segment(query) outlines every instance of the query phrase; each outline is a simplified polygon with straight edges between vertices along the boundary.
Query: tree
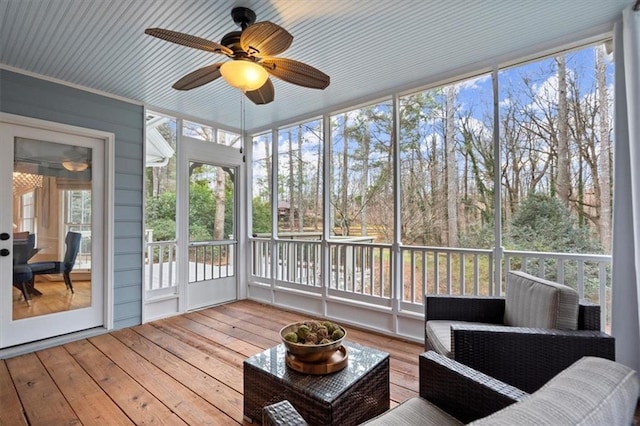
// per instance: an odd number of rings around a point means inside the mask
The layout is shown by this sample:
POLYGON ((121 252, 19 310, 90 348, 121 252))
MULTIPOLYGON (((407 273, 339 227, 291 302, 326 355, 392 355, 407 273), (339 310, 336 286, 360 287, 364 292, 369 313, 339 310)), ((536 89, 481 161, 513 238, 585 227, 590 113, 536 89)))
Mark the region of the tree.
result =
POLYGON ((265 162, 266 176, 268 192, 267 197, 269 200, 273 192, 272 171, 272 166, 270 149, 270 145, 268 140, 264 137, 264 144, 263 142, 265 153, 265 162))
POLYGON ((252 228, 252 233, 271 233, 272 229, 271 217, 271 211, 272 179, 271 134, 264 134, 254 137, 253 141, 254 155, 252 167, 254 171, 253 180, 253 188, 255 189, 253 193, 252 228), (260 152, 263 152, 263 157, 260 157, 260 152))
MULTIPOLYGON (((488 248, 494 245, 492 229, 495 211, 495 191, 502 191, 504 235, 515 235, 516 215, 522 215, 522 203, 533 193, 558 198, 579 229, 604 243, 610 218, 610 135, 611 129, 606 81, 609 74, 602 56, 595 59, 601 66, 597 72, 581 53, 573 52, 503 70, 498 73, 500 96, 495 100, 488 73, 468 80, 400 97, 399 143, 397 153, 393 143, 391 100, 331 116, 331 154, 324 159, 330 162, 331 182, 329 190, 332 209, 331 225, 340 227, 344 235, 353 234, 359 224, 362 236, 374 229, 379 242, 391 234, 394 224, 393 161, 400 163, 401 239, 404 244, 464 246, 488 248), (500 135, 498 164, 493 144, 495 123, 499 124, 500 135), (498 118, 494 119, 493 103, 498 103, 498 118), (502 186, 494 189, 497 174, 502 186)), ((294 224, 300 229, 312 209, 315 213, 314 228, 322 216, 320 192, 322 181, 320 170, 322 151, 320 144, 311 146, 302 125, 290 127, 288 152, 283 137, 280 188, 300 215, 294 224)))
MULTIPOLYGON (((459 118, 460 131, 463 141, 462 148, 465 161, 464 186, 463 200, 467 214, 462 224, 465 228, 460 232, 466 234, 489 223, 493 223, 493 200, 494 194, 493 183, 495 174, 494 167, 494 157, 491 127, 484 125, 481 130, 473 129, 473 121, 470 110, 464 115, 459 118)), ((478 247, 489 247, 483 244, 478 247)))
POLYGON ((349 235, 348 206, 348 196, 349 180, 348 176, 349 164, 349 147, 348 143, 349 137, 349 131, 347 126, 348 116, 346 112, 343 119, 342 130, 343 149, 342 153, 341 176, 340 203, 338 212, 339 216, 339 222, 341 229, 341 235, 349 235))
POLYGON ((404 243, 425 245, 430 242, 433 235, 433 226, 435 214, 431 197, 433 193, 434 182, 429 180, 430 172, 437 176, 435 164, 431 161, 431 155, 429 132, 425 127, 425 122, 433 120, 437 106, 434 94, 428 91, 410 95, 401 99, 400 120, 400 141, 398 154, 400 163, 401 183, 401 201, 402 205, 401 214, 401 238, 404 243))
POLYGON ((611 144, 610 131, 608 90, 606 82, 606 59, 605 45, 603 44, 596 48, 596 78, 598 98, 600 149, 599 157, 600 173, 599 186, 598 184, 600 202, 599 221, 600 239, 604 253, 611 254, 611 220, 612 216, 611 211, 611 144))
POLYGON ((301 233, 304 229, 304 218, 307 207, 304 191, 305 188, 303 171, 304 167, 303 158, 303 130, 302 124, 299 124, 297 129, 298 151, 297 159, 296 163, 297 167, 297 175, 296 177, 297 189, 295 205, 297 206, 298 218, 298 223, 297 230, 301 233))
POLYGON ((294 191, 295 186, 294 173, 294 168, 295 164, 293 156, 293 145, 291 129, 289 129, 287 133, 288 137, 288 177, 287 200, 289 203, 289 216, 288 220, 289 226, 289 231, 294 231, 295 227, 295 213, 296 209, 294 191))
POLYGON ((522 202, 513 218, 512 225, 509 233, 506 237, 507 244, 510 248, 518 250, 549 252, 592 253, 599 249, 597 242, 592 240, 584 227, 578 227, 575 218, 559 199, 548 194, 533 193, 526 197, 522 202))
POLYGON ((567 209, 570 207, 569 200, 571 189, 569 174, 569 166, 570 168, 569 158, 568 121, 567 85, 566 76, 566 59, 564 55, 556 57, 558 69, 558 115, 557 119, 558 123, 557 150, 557 175, 556 184, 558 196, 567 209))
POLYGON ((213 239, 214 231, 215 200, 213 191, 209 188, 207 180, 199 180, 190 183, 189 194, 189 237, 190 241, 209 241, 213 239))
POLYGON ((253 213, 252 218, 252 230, 254 234, 267 233, 271 233, 271 203, 267 201, 262 201, 257 197, 253 197, 252 209, 253 213))
POLYGON ((446 133, 445 137, 446 149, 446 165, 447 195, 447 215, 448 245, 451 247, 459 247, 458 232, 458 216, 457 212, 458 206, 457 197, 458 193, 457 166, 456 157, 455 126, 454 119, 456 92, 455 86, 451 85, 445 89, 446 95, 446 115, 445 119, 446 125, 446 133))
POLYGON ((153 231, 154 241, 167 241, 174 240, 176 236, 175 210, 176 202, 176 195, 175 191, 166 191, 155 197, 146 197, 146 204, 145 208, 146 214, 145 226, 153 231))
POLYGON ((223 240, 225 236, 225 221, 226 199, 226 181, 231 175, 232 171, 223 169, 222 167, 216 167, 215 174, 216 179, 215 184, 214 196, 215 200, 215 214, 213 230, 213 240, 223 240))
POLYGON ((314 203, 313 227, 316 231, 320 223, 320 219, 323 215, 322 204, 322 189, 321 182, 323 181, 322 177, 323 153, 323 144, 319 142, 323 139, 321 133, 322 128, 320 126, 315 133, 316 138, 318 139, 316 156, 315 177, 316 176, 313 195, 314 203))

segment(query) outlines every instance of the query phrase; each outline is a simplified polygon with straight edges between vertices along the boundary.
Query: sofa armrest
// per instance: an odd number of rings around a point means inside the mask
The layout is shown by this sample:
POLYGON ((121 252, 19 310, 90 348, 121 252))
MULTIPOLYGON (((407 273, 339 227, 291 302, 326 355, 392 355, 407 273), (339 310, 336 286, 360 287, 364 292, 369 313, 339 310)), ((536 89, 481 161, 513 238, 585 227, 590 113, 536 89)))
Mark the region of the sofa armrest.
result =
POLYGON ((602 332, 585 330, 574 331, 486 325, 453 325, 452 330, 452 343, 455 360, 512 385, 529 393, 533 393, 557 374, 584 356, 593 356, 615 360, 615 338, 602 332))
POLYGON ((419 355, 419 393, 421 397, 426 399, 448 413, 465 423, 484 417, 526 397, 528 393, 495 379, 487 375, 432 351, 419 355))
MULTIPOLYGON (((527 397, 527 393, 510 385, 434 352, 430 351, 419 355, 419 393, 422 398, 426 399, 446 412, 465 423, 487 416, 527 397)), ((284 400, 270 405, 263 408, 262 424, 269 426, 298 426, 307 425, 306 421, 288 401, 284 400)))
POLYGON ((308 424, 304 419, 290 403, 287 399, 279 402, 263 407, 262 424, 265 426, 303 426, 308 424))
POLYGON ((496 297, 445 296, 433 295, 425 295, 425 320, 446 320, 457 321, 480 322, 490 324, 502 324, 504 315, 505 305, 505 299, 496 297))

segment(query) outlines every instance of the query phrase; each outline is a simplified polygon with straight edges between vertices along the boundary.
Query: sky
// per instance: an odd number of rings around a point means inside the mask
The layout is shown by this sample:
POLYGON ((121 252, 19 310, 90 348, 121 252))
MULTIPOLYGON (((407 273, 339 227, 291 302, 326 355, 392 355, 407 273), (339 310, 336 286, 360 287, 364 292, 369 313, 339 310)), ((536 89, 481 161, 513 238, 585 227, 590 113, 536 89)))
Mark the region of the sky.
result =
MULTIPOLYGON (((554 58, 551 57, 500 70, 498 79, 499 93, 499 104, 501 109, 516 102, 529 108, 540 108, 540 105, 533 105, 530 99, 525 98, 525 86, 522 81, 524 75, 530 82, 530 86, 537 98, 538 102, 556 101, 558 76, 554 58), (520 98, 511 98, 507 96, 520 96, 520 98)), ((491 74, 489 73, 455 83, 457 92, 456 105, 459 114, 471 113, 473 127, 480 131, 487 124, 492 125, 493 105, 493 91, 491 74)), ((568 52, 566 58, 568 79, 576 79, 581 97, 595 96, 595 47, 591 46, 579 50, 568 52)), ((265 150, 261 147, 252 154, 254 159, 253 172, 254 177, 253 184, 254 194, 257 190, 258 181, 266 179, 266 173, 263 169, 265 150)), ((303 159, 310 164, 314 164, 318 146, 314 143, 305 145, 306 149, 303 154, 303 159)), ((284 129, 280 129, 277 150, 282 154, 288 152, 288 133, 284 129)), ((613 68, 610 58, 607 70, 608 85, 613 85, 613 68)), ((292 129, 293 149, 297 151, 297 124, 292 129)), ((442 126, 438 123, 432 123, 434 132, 441 138, 442 126)), ((333 148, 341 150, 341 137, 335 136, 333 148)), ((349 120, 354 120, 357 116, 357 109, 347 113, 349 120)), ((281 154, 280 160, 280 170, 286 170, 285 160, 281 154)), ((317 139, 315 135, 307 134, 304 137, 311 141, 317 139)), ((425 135, 426 141, 431 135, 425 135)), ((334 117, 342 117, 341 113, 334 117)), ((385 106, 388 102, 382 101, 385 106)))

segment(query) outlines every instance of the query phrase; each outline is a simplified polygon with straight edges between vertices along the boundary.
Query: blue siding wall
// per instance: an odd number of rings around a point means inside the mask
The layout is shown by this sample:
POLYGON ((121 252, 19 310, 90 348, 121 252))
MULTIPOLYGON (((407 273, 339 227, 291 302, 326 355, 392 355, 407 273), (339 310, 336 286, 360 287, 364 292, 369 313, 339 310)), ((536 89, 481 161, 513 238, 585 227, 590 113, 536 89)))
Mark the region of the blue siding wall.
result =
POLYGON ((0 70, 0 111, 18 115, 108 132, 115 134, 115 182, 114 275, 114 327, 119 328, 140 324, 142 320, 141 309, 142 301, 143 199, 143 142, 144 110, 141 106, 5 70, 0 70))

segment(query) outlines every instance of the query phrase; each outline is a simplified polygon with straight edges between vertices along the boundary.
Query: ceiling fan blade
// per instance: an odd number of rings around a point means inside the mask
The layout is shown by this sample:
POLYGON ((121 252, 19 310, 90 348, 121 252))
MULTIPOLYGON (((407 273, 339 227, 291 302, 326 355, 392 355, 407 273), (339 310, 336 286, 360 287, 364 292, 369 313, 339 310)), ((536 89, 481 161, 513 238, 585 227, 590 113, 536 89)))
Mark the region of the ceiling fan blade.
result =
POLYGON ((145 30, 146 34, 171 42, 193 48, 210 52, 223 54, 229 56, 233 56, 233 51, 225 46, 212 41, 195 36, 179 32, 158 28, 149 28, 145 30))
POLYGON ((263 86, 257 90, 244 92, 245 94, 253 103, 257 105, 261 105, 269 103, 273 101, 275 96, 274 86, 270 79, 268 79, 263 86))
POLYGON ((285 51, 291 44, 293 40, 293 36, 283 28, 271 22, 266 21, 254 24, 243 30, 240 39, 241 48, 250 55, 261 57, 268 56, 273 56, 285 51))
POLYGON ((199 87, 216 79, 221 77, 220 68, 223 63, 217 63, 196 70, 186 75, 176 82, 172 87, 177 90, 188 90, 199 87))
POLYGON ((280 58, 265 58, 261 63, 266 70, 272 75, 287 82, 309 88, 324 89, 330 85, 330 77, 319 70, 311 66, 295 60, 280 58))

